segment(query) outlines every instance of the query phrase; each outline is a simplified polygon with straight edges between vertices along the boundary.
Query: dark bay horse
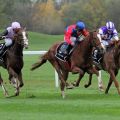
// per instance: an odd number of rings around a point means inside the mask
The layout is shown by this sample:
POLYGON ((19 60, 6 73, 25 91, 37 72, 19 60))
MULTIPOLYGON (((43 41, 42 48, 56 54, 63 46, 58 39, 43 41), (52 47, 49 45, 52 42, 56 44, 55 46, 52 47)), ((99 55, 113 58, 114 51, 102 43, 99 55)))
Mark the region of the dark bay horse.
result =
MULTIPOLYGON (((120 94, 120 90, 118 81, 117 81, 116 77, 120 68, 120 40, 116 42, 113 44, 115 45, 109 48, 108 49, 105 54, 104 54, 102 63, 101 64, 101 69, 108 72, 110 76, 108 84, 106 89, 105 92, 107 94, 112 84, 113 81, 118 92, 118 94, 120 94)), ((92 74, 90 74, 88 84, 84 85, 87 87, 89 87, 91 84, 92 78, 92 74)), ((96 69, 99 70, 100 70, 100 68, 96 66, 96 69)), ((78 80, 77 82, 79 82, 78 80)))
MULTIPOLYGON (((19 91, 20 87, 22 87, 24 84, 22 79, 22 75, 23 61, 23 48, 25 47, 27 50, 28 46, 28 37, 27 33, 25 29, 21 28, 18 33, 15 34, 13 41, 13 45, 9 48, 8 49, 4 55, 3 57, 4 61, 2 64, 1 62, 1 66, 5 68, 8 71, 10 83, 12 83, 16 90, 15 91, 15 96, 19 95, 19 91)), ((4 91, 5 96, 6 95, 8 94, 3 84, 3 81, 1 75, 0 76, 0 83, 4 91)))
POLYGON ((90 32, 90 34, 82 41, 77 44, 68 62, 64 62, 59 60, 55 57, 57 47, 62 43, 57 43, 52 46, 47 53, 44 54, 41 58, 41 60, 34 64, 32 66, 31 70, 33 70, 39 67, 43 64, 48 60, 53 66, 56 70, 58 74, 60 80, 61 80, 60 84, 62 96, 63 98, 65 97, 64 90, 66 83, 66 81, 68 77, 69 72, 72 72, 73 74, 78 73, 82 75, 84 74, 84 70, 87 66, 88 69, 89 67, 88 72, 96 73, 98 76, 98 72, 96 71, 94 71, 93 66, 92 68, 90 61, 91 63, 91 58, 90 58, 93 46, 94 47, 98 47, 102 49, 101 43, 100 42, 97 36, 96 32, 90 32))

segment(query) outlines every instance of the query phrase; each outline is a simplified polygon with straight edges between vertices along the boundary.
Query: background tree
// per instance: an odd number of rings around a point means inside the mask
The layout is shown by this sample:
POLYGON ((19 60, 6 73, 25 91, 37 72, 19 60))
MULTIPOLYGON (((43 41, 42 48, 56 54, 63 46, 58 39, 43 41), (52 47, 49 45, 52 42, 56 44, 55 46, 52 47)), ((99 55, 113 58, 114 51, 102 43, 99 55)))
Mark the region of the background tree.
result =
POLYGON ((53 1, 52 0, 48 0, 47 3, 42 3, 42 4, 40 3, 36 5, 35 10, 36 8, 35 13, 33 18, 34 20, 35 25, 37 22, 38 26, 36 29, 39 30, 44 33, 55 34, 57 34, 61 32, 63 28, 63 25, 60 17, 58 12, 56 11, 58 10, 55 10, 53 1))
POLYGON ((99 28, 100 26, 105 25, 106 21, 110 20, 114 22, 118 30, 120 30, 120 18, 119 13, 120 13, 119 9, 120 5, 120 0, 71 0, 0 0, 0 28, 4 28, 9 25, 12 21, 18 21, 23 24, 22 25, 27 27, 27 29, 31 31, 35 31, 50 34, 63 34, 63 33, 65 26, 76 23, 76 21, 81 20, 85 22, 87 27, 87 28, 91 29, 90 30, 99 28))
POLYGON ((79 20, 80 20, 84 21, 89 29, 95 29, 101 26, 102 24, 103 26, 107 18, 107 14, 105 8, 106 10, 104 3, 103 4, 102 0, 96 1, 98 0, 81 0, 80 2, 73 4, 64 6, 63 11, 64 17, 63 19, 66 25, 69 24, 74 23, 79 20))
POLYGON ((6 12, 5 9, 6 4, 7 0, 6 1, 5 3, 5 0, 0 0, 0 28, 4 28, 9 21, 8 17, 5 12, 6 12))
POLYGON ((83 11, 81 17, 84 21, 86 21, 87 24, 89 29, 96 29, 100 27, 100 26, 105 24, 106 20, 108 15, 107 14, 105 5, 103 1, 104 0, 98 0, 100 1, 94 0, 89 0, 91 1, 87 1, 83 7, 83 11))
POLYGON ((109 0, 106 5, 107 7, 107 11, 108 15, 107 20, 110 20, 114 22, 116 27, 118 30, 119 32, 120 30, 120 0, 109 0))
POLYGON ((13 21, 18 21, 24 26, 28 26, 26 27, 30 30, 32 30, 32 25, 31 18, 32 14, 31 16, 32 12, 31 13, 32 9, 32 2, 29 0, 19 0, 21 1, 15 0, 4 0, 4 6, 3 13, 4 13, 6 17, 6 21, 7 20, 5 24, 2 25, 7 26, 13 21))

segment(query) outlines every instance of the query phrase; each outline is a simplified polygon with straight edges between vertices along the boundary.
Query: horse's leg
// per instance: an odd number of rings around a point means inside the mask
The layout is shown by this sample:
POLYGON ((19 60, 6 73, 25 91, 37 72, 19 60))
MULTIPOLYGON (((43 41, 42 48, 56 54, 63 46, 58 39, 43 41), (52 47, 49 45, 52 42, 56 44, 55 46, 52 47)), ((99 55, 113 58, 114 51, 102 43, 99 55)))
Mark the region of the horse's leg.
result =
POLYGON ((89 71, 87 71, 89 75, 89 79, 88 83, 83 86, 86 88, 87 88, 91 85, 92 81, 92 75, 95 74, 96 74, 98 77, 99 73, 96 69, 95 67, 92 67, 87 70, 89 71))
POLYGON ((16 90, 15 91, 15 96, 18 96, 20 91, 19 90, 19 86, 18 77, 14 77, 14 75, 11 79, 11 81, 13 85, 16 90))
MULTIPOLYGON (((94 74, 89 74, 89 79, 88 83, 84 85, 85 88, 89 87, 91 85, 92 81, 92 75, 94 74)), ((102 85, 101 82, 102 81, 97 81, 101 83, 99 85, 98 83, 99 90, 103 91, 104 90, 102 85), (99 86, 100 85, 102 86, 99 86)), ((97 77, 101 80, 99 77, 99 76, 97 77)))
POLYGON ((18 96, 19 94, 19 85, 18 76, 16 72, 10 67, 8 70, 9 75, 9 79, 15 88, 16 89, 15 94, 15 96, 18 96))
POLYGON ((80 83, 81 80, 85 74, 85 71, 83 74, 79 74, 79 76, 76 82, 75 80, 72 84, 76 87, 78 87, 80 83))
POLYGON ((61 68, 56 60, 51 60, 50 62, 56 70, 58 74, 60 81, 61 94, 63 98, 65 98, 65 94, 64 89, 66 84, 63 76, 63 72, 61 68))
POLYGON ((80 73, 78 74, 83 75, 84 73, 84 71, 80 68, 76 66, 72 65, 71 66, 71 70, 73 74, 75 74, 80 73))
MULTIPOLYGON (((98 79, 98 86, 99 90, 104 91, 101 77, 101 71, 99 71, 94 67, 92 67, 92 68, 88 70, 90 74, 96 74, 98 79)), ((89 75, 89 84, 85 86, 88 87, 90 84, 91 86, 92 76, 92 75, 89 75)))
POLYGON ((3 90, 5 96, 8 96, 8 92, 5 87, 3 83, 3 80, 0 73, 0 84, 3 90))
POLYGON ((62 74, 66 84, 66 87, 69 87, 69 83, 67 81, 68 76, 69 72, 64 70, 63 72, 62 70, 62 74))
MULTIPOLYGON (((108 72, 109 72, 110 76, 110 77, 114 82, 116 88, 118 92, 119 95, 120 93, 120 91, 119 84, 116 78, 116 75, 114 75, 118 72, 114 72, 116 71, 110 69, 108 72)), ((112 82, 110 85, 111 87, 112 82)), ((110 88, 110 87, 109 86, 109 88, 110 88)))
MULTIPOLYGON (((105 94, 108 94, 108 92, 111 86, 113 81, 111 77, 110 77, 107 87, 105 91, 105 94)), ((117 76, 118 72, 118 70, 115 71, 115 76, 117 76)))
POLYGON ((83 86, 86 88, 87 88, 91 85, 92 77, 93 74, 89 74, 89 79, 88 83, 83 86))
POLYGON ((18 79, 20 84, 19 83, 19 87, 22 87, 24 85, 22 77, 22 73, 21 71, 18 75, 18 79))
POLYGON ((75 87, 73 85, 67 82, 67 80, 69 73, 67 70, 65 70, 62 72, 63 76, 63 77, 66 83, 66 88, 69 89, 73 89, 75 87))
POLYGON ((110 88, 110 86, 111 86, 113 81, 111 77, 110 77, 107 87, 105 91, 105 95, 106 93, 107 95, 110 88))
POLYGON ((97 76, 98 80, 98 87, 100 91, 104 91, 103 83, 102 80, 101 75, 101 71, 99 71, 99 75, 97 76))

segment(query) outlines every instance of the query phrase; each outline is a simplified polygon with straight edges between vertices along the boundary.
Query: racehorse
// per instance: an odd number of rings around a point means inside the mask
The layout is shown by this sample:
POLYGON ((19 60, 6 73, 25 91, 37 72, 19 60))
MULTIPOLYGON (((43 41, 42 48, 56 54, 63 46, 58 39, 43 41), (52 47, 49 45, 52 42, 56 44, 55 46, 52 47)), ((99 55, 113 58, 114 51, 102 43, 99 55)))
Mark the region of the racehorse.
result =
POLYGON ((92 66, 91 65, 91 57, 90 59, 92 48, 95 47, 99 47, 100 49, 104 48, 101 46, 101 44, 97 36, 97 33, 95 32, 90 32, 90 34, 82 41, 78 43, 74 49, 68 62, 64 62, 56 58, 55 55, 57 50, 56 50, 61 43, 57 43, 52 46, 47 53, 44 54, 41 58, 41 60, 34 64, 32 66, 31 70, 33 70, 39 67, 43 64, 46 63, 47 60, 51 63, 56 70, 58 74, 59 78, 61 82, 60 81, 61 94, 64 99, 65 96, 64 90, 66 82, 66 81, 68 77, 69 72, 72 72, 73 74, 78 73, 82 75, 84 74, 84 69, 88 68, 90 68, 86 71, 94 73, 98 75, 98 72, 94 70, 92 66))
MULTIPOLYGON (((22 78, 22 73, 23 63, 24 65, 23 60, 23 48, 25 47, 27 50, 28 46, 28 37, 27 33, 25 29, 21 28, 18 32, 18 33, 15 34, 13 41, 13 45, 9 48, 8 49, 4 55, 3 58, 3 63, 0 64, 0 65, 8 71, 10 83, 12 83, 15 88, 15 96, 18 96, 19 95, 20 87, 22 87, 24 84, 22 78)), ((4 91, 4 94, 7 95, 8 95, 7 91, 4 86, 3 83, 3 81, 1 75, 0 76, 0 83, 4 91)))
MULTIPOLYGON (((106 94, 108 94, 108 92, 112 84, 113 81, 118 92, 118 94, 120 94, 120 90, 118 81, 117 81, 116 77, 120 68, 120 40, 116 42, 115 41, 114 46, 110 47, 109 46, 103 57, 103 60, 101 64, 101 69, 108 72, 110 76, 109 81, 107 87, 105 91, 106 94)), ((84 85, 87 87, 89 87, 91 85, 92 77, 92 73, 89 78, 88 84, 84 85)), ((100 68, 96 66, 96 69, 100 70, 100 68)))

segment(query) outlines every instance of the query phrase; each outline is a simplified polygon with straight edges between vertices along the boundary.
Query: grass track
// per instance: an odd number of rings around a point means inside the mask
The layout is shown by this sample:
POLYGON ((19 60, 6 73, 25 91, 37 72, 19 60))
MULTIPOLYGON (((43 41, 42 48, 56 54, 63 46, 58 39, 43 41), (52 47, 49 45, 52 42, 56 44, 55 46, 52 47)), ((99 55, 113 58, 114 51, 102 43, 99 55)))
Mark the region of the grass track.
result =
MULTIPOLYGON (((2 95, 2 91, 0 88, 0 120, 55 120, 108 120, 118 120, 120 119, 119 114, 120 116, 120 96, 118 96, 117 92, 114 86, 114 84, 111 88, 108 95, 105 95, 105 94, 98 91, 97 84, 96 76, 94 76, 93 83, 91 87, 87 89, 86 90, 83 86, 87 81, 88 76, 87 74, 81 82, 81 83, 80 87, 73 90, 66 90, 66 99, 62 99, 60 95, 60 89, 55 88, 54 81, 54 70, 51 65, 47 63, 39 69, 35 71, 31 72, 29 71, 31 64, 37 61, 38 60, 38 56, 37 55, 33 56, 29 55, 31 56, 24 56, 24 59, 25 63, 23 71, 23 75, 25 86, 21 89, 21 93, 20 96, 12 98, 4 98, 3 93, 2 95)), ((62 39, 62 36, 51 36, 40 34, 34 33, 30 33, 30 46, 29 50, 48 50, 48 48, 57 40, 55 39, 59 40, 62 39)), ((10 94, 12 95, 14 93, 14 89, 12 87, 9 83, 7 79, 8 76, 6 71, 5 70, 1 68, 1 71, 2 75, 5 80, 7 89, 8 89, 10 94)), ((104 80, 104 84, 106 85, 108 81, 108 75, 104 72, 103 71, 102 77, 104 80)), ((77 75, 72 75, 70 74, 69 78, 69 82, 74 80, 79 76, 77 75)), ((118 74, 118 79, 120 78, 118 74)))

